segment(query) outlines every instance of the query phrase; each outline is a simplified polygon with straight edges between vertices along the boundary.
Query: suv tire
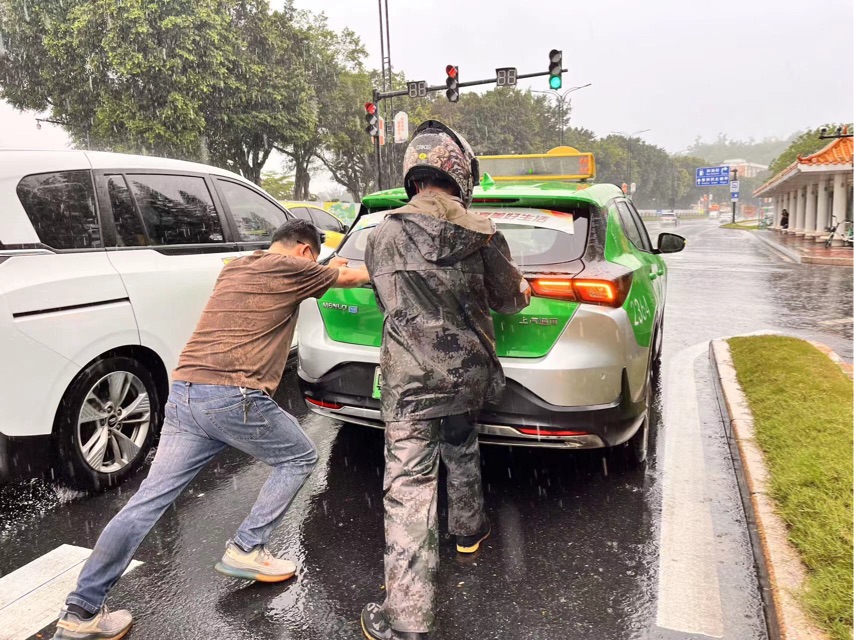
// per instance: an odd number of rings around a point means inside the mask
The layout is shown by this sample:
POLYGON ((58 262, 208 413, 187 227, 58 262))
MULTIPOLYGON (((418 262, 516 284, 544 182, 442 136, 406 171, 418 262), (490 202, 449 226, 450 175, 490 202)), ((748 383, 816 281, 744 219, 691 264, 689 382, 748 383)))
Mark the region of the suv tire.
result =
POLYGON ((122 356, 111 356, 93 363, 78 375, 66 391, 57 414, 54 432, 56 440, 57 464, 61 476, 76 488, 87 490, 101 490, 121 483, 142 464, 153 445, 162 421, 161 403, 155 381, 149 370, 137 360, 122 356))

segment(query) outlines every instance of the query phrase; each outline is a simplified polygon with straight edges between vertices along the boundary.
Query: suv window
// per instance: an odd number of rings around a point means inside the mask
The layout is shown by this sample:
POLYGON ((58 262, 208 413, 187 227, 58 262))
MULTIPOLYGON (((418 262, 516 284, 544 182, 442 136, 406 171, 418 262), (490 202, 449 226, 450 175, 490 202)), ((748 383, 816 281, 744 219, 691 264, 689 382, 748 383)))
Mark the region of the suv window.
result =
POLYGON ((626 202, 618 201, 617 206, 624 231, 626 235, 635 247, 642 251, 646 251, 641 234, 626 202))
POLYGON ((310 208, 309 211, 313 218, 314 224, 320 229, 324 231, 343 232, 343 226, 335 217, 323 210, 316 208, 310 208))
POLYGON ((90 171, 78 170, 25 176, 19 183, 15 191, 41 242, 54 249, 85 249, 102 247, 102 238, 95 205, 95 198, 90 171))
POLYGON ((218 186, 223 197, 226 202, 237 225, 241 240, 245 242, 264 242, 269 243, 275 230, 286 221, 287 217, 283 210, 278 207, 261 195, 246 186, 226 180, 218 180, 218 186))
POLYGON ((308 209, 304 207, 297 207, 289 209, 291 213, 298 219, 314 223, 314 221, 311 216, 308 209))
POLYGON ((127 174, 131 189, 141 213, 150 244, 157 245, 220 243, 224 241, 221 223, 204 179, 194 176, 149 174, 127 174))
POLYGON ((125 179, 122 175, 105 175, 107 189, 116 231, 116 245, 120 247, 147 246, 148 240, 142 222, 134 205, 133 200, 125 179))

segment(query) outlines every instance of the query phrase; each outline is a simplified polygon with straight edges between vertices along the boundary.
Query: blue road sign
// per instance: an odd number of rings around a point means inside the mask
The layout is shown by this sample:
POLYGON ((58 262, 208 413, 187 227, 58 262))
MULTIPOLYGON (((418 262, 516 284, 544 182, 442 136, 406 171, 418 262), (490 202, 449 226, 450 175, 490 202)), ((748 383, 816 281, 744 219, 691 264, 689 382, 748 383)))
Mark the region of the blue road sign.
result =
POLYGON ((707 167, 697 168, 695 174, 695 185, 705 187, 727 185, 730 181, 730 166, 716 166, 714 167, 707 167))
POLYGON ((731 193, 731 198, 733 201, 737 201, 739 198, 739 192, 737 191, 731 193))

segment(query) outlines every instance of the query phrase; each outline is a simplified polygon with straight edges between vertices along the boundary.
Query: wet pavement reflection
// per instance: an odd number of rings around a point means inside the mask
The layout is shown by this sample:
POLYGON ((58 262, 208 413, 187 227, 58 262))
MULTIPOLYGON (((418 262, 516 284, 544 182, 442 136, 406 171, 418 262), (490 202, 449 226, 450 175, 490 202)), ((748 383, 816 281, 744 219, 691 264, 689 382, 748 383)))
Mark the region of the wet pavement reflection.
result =
MULTIPOLYGON (((627 470, 618 457, 597 452, 565 452, 483 447, 487 507, 496 531, 474 558, 458 558, 445 528, 446 504, 440 500, 441 554, 437 639, 701 638, 656 626, 662 476, 664 469, 661 435, 680 426, 661 422, 661 388, 656 395, 650 462, 644 471, 627 470)), ((297 579, 285 585, 248 585, 218 575, 211 568, 252 503, 269 471, 236 452, 226 452, 202 473, 141 546, 136 557, 145 563, 117 585, 110 605, 130 608, 138 620, 131 639, 198 638, 359 638, 358 614, 365 602, 382 599, 382 432, 344 425, 307 413, 298 392, 295 371, 288 371, 276 399, 297 416, 318 448, 320 463, 274 537, 272 546, 302 567, 297 579)), ((667 257, 669 272, 663 381, 673 358, 686 348, 719 336, 763 330, 781 331, 825 342, 851 361, 852 282, 850 269, 786 263, 744 232, 719 229, 714 222, 685 222, 676 230, 690 240, 684 253, 667 257)), ((725 636, 733 640, 765 637, 761 607, 741 505, 714 395, 706 356, 694 361, 706 472, 709 479, 725 636)), ((135 491, 144 476, 140 473, 122 487, 97 496, 82 496, 42 482, 0 489, 0 574, 4 575, 64 543, 91 547, 105 524, 135 491)))

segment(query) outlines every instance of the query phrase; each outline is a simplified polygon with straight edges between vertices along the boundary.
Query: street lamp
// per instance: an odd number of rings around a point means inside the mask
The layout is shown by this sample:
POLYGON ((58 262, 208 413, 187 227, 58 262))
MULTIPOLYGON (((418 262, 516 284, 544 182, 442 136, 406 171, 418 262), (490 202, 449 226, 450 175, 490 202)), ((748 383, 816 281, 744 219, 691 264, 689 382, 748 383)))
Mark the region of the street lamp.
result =
POLYGON ((649 128, 647 129, 639 130, 629 134, 623 131, 613 131, 610 133, 617 135, 621 135, 627 138, 627 145, 628 157, 627 162, 628 168, 627 172, 628 176, 628 184, 631 185, 632 181, 632 165, 631 161, 632 143, 633 138, 640 134, 648 132, 653 129, 649 128))
POLYGON ((560 127, 559 134, 559 143, 562 147, 564 143, 564 120, 563 122, 564 105, 569 94, 592 85, 592 82, 584 85, 569 88, 562 93, 555 90, 542 91, 538 90, 532 90, 532 92, 556 96, 558 102, 559 122, 560 127))

